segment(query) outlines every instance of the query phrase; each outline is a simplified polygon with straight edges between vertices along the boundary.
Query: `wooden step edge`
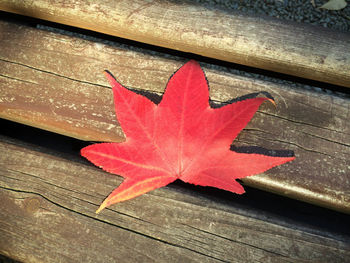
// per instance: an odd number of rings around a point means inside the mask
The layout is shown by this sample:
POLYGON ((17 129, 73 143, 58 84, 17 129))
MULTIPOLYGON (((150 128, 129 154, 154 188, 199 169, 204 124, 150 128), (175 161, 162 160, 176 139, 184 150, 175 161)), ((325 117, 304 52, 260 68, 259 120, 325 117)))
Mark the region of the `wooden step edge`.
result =
POLYGON ((315 26, 264 17, 255 17, 232 12, 230 13, 195 5, 165 1, 114 1, 108 2, 101 0, 91 3, 87 1, 67 1, 63 6, 62 2, 43 0, 33 1, 25 4, 12 0, 5 0, 0 2, 0 10, 37 18, 103 33, 140 42, 204 56, 235 63, 328 83, 342 86, 350 87, 350 34, 331 30, 315 26))

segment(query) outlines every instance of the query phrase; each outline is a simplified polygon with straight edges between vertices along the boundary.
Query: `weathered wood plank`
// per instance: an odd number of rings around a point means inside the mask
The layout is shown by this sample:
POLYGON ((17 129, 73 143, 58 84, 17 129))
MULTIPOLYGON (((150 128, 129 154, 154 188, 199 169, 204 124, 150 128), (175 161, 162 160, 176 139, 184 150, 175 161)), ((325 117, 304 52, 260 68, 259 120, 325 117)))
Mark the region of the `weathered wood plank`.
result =
POLYGON ((140 0, 136 1, 111 1, 101 0, 92 2, 86 1, 65 1, 64 5, 60 1, 40 0, 24 3, 14 0, 0 1, 0 10, 7 11, 83 28, 159 46, 165 47, 241 64, 344 86, 350 87, 350 55, 349 51, 350 41, 350 35, 346 33, 336 32, 319 27, 263 17, 243 16, 234 12, 230 13, 220 10, 214 10, 192 3, 159 0, 153 1, 140 0))
MULTIPOLYGON (((111 90, 100 71, 107 68, 116 75, 121 82, 129 87, 155 92, 161 94, 170 75, 184 63, 158 54, 145 54, 141 50, 133 51, 124 46, 114 46, 34 29, 3 22, 0 25, 1 38, 0 61, 0 117, 85 140, 100 141, 120 141, 124 138, 121 129, 115 118, 111 90)), ((349 115, 349 100, 326 94, 314 92, 237 76, 228 72, 227 69, 203 65, 211 87, 211 98, 217 101, 225 101, 245 94, 264 90, 270 92, 277 100, 277 110, 266 103, 234 143, 238 145, 257 145, 272 149, 290 149, 295 151, 297 159, 293 162, 273 169, 264 174, 247 178, 243 181, 249 185, 334 209, 349 213, 350 207, 349 136, 350 132, 349 115)))
POLYGON ((115 205, 98 215, 93 214, 106 193, 122 181, 122 177, 112 176, 92 166, 64 159, 12 140, 0 136, 0 198, 2 205, 0 213, 0 253, 24 262, 155 262, 315 262, 341 262, 350 257, 350 247, 347 243, 270 223, 238 214, 234 207, 217 203, 203 197, 193 196, 170 187, 158 189, 135 199, 115 205))

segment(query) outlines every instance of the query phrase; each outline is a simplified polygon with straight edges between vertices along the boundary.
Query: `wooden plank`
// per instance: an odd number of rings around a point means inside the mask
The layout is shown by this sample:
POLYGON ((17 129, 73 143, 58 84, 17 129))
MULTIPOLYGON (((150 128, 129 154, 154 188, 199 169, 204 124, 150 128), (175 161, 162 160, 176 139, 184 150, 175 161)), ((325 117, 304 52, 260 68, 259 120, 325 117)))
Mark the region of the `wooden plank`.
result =
MULTIPOLYGON (((123 141, 122 131, 115 118, 111 90, 101 71, 106 68, 115 74, 122 83, 129 87, 161 94, 170 75, 185 62, 177 58, 164 56, 156 53, 150 54, 143 50, 133 51, 124 46, 94 42, 8 23, 2 22, 0 28, 2 34, 0 56, 0 117, 85 140, 98 141, 123 141)), ((264 90, 269 92, 277 99, 277 109, 267 104, 263 105, 251 122, 235 141, 235 145, 257 145, 271 149, 293 149, 297 157, 295 161, 273 169, 264 174, 249 177, 243 180, 248 185, 334 209, 349 213, 350 207, 349 136, 350 132, 349 115, 349 100, 332 95, 236 76, 224 68, 203 64, 211 89, 211 98, 216 101, 225 101, 245 94, 264 90)))
POLYGON ((296 229, 238 214, 237 209, 227 204, 218 203, 203 196, 193 195, 175 188, 169 187, 158 189, 135 199, 115 205, 98 215, 94 213, 105 194, 122 181, 121 177, 110 175, 86 163, 76 162, 56 156, 54 153, 48 154, 43 150, 0 136, 0 198, 2 206, 0 213, 0 253, 23 262, 133 262, 289 262, 341 262, 350 257, 350 247, 346 242, 296 229))
POLYGON ((64 5, 60 1, 40 0, 24 3, 14 0, 6 0, 0 2, 0 10, 6 11, 87 29, 137 41, 236 63, 311 79, 350 87, 350 55, 349 51, 350 37, 348 33, 336 32, 319 27, 264 17, 255 17, 232 12, 228 13, 223 10, 210 9, 197 4, 172 1, 163 1, 159 0, 151 1, 142 0, 128 1, 110 1, 100 0, 92 2, 80 0, 65 1, 64 5))

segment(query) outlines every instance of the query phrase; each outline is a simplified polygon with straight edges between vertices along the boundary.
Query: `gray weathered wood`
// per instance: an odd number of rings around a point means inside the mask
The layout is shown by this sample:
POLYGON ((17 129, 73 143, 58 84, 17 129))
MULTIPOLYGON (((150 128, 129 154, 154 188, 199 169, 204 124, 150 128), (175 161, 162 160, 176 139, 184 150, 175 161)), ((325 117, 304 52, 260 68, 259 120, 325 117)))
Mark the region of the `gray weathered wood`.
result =
MULTIPOLYGON (((107 68, 116 75, 121 82, 129 87, 153 91, 159 94, 163 91, 167 78, 183 63, 156 55, 149 55, 129 50, 125 46, 117 47, 56 34, 7 23, 0 23, 2 36, 0 41, 2 48, 0 52, 0 88, 1 92, 0 113, 1 117, 86 140, 122 141, 122 132, 115 118, 110 87, 100 72, 107 68)), ((277 149, 282 148, 295 150, 297 158, 294 162, 274 169, 266 174, 245 179, 246 184, 343 211, 349 211, 350 197, 348 191, 350 182, 349 163, 349 101, 338 97, 240 77, 226 72, 224 68, 218 69, 206 64, 204 68, 211 87, 211 98, 218 101, 224 101, 251 92, 267 90, 276 98, 278 107, 275 109, 268 105, 263 105, 262 109, 239 137, 238 144, 258 145, 277 149)))
MULTIPOLYGON (((89 41, 56 33, 51 33, 9 23, 1 22, 0 57, 0 117, 85 140, 100 141, 123 141, 122 131, 115 117, 111 90, 101 71, 108 68, 125 85, 132 88, 161 94, 170 75, 185 62, 177 58, 119 45, 89 41)), ((225 101, 245 94, 264 90, 269 92, 276 98, 277 108, 267 104, 263 105, 251 122, 235 141, 236 145, 257 145, 272 149, 287 149, 294 150, 297 157, 295 161, 275 168, 264 174, 244 179, 245 184, 345 212, 350 212, 350 179, 349 164, 350 146, 349 99, 299 88, 235 76, 226 69, 202 64, 211 88, 211 99, 218 101, 225 101)))
POLYGON ((205 199, 187 194, 170 187, 161 188, 134 199, 112 206, 97 216, 94 212, 107 193, 121 182, 121 177, 110 175, 90 165, 71 161, 15 141, 0 137, 0 200, 1 204, 0 217, 0 253, 24 262, 194 262, 341 262, 350 257, 350 249, 349 244, 302 231, 266 222, 238 214, 234 208, 205 199))

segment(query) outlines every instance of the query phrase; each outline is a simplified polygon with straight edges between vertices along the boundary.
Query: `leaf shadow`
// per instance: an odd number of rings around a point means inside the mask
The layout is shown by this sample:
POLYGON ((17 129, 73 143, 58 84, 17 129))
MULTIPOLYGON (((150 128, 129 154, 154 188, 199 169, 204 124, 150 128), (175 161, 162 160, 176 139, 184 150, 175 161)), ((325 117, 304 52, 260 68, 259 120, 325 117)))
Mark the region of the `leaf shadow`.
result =
POLYGON ((209 100, 209 103, 212 108, 220 108, 228 104, 237 103, 235 102, 243 101, 249 99, 253 99, 259 97, 260 95, 264 96, 269 99, 273 101, 274 101, 274 99, 270 93, 265 91, 261 91, 259 92, 247 94, 236 98, 234 98, 224 102, 221 102, 209 100))

